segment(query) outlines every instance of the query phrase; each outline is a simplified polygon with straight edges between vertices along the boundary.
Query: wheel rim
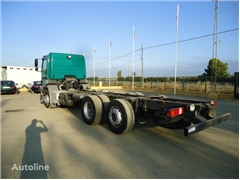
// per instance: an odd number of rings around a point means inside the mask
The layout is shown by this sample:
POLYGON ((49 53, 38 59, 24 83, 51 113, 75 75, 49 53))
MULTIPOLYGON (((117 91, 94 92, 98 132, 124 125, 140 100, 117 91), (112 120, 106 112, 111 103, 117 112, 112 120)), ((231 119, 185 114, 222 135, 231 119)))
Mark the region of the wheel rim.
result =
POLYGON ((93 107, 91 103, 87 102, 84 104, 84 105, 83 109, 84 115, 87 119, 91 119, 93 116, 93 107))
POLYGON ((123 121, 123 118, 121 110, 117 107, 116 108, 115 106, 111 108, 108 115, 109 120, 112 125, 117 128, 120 127, 123 121))
POLYGON ((50 103, 49 96, 46 94, 44 97, 44 103, 47 107, 50 103))

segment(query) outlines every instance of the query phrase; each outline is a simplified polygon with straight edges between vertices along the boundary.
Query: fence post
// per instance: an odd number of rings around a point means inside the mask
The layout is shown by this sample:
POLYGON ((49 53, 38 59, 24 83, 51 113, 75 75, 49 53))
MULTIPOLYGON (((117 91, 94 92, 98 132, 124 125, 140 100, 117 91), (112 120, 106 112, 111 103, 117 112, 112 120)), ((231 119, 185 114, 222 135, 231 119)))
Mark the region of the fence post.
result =
POLYGON ((129 81, 128 85, 130 88, 131 82, 131 78, 129 76, 129 81))
POLYGON ((207 76, 205 76, 205 92, 207 92, 207 76))
POLYGON ((235 72, 234 75, 234 98, 240 99, 239 98, 239 72, 235 72))
POLYGON ((165 91, 167 88, 166 83, 167 79, 165 76, 165 91))
POLYGON ((182 79, 182 91, 184 91, 184 76, 182 79))

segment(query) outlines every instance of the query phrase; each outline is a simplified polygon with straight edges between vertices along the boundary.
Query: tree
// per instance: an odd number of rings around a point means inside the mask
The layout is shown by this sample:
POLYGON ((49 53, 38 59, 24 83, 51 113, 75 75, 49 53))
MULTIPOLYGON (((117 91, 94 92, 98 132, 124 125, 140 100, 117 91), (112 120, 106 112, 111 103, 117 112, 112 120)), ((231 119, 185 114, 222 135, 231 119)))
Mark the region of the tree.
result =
POLYGON ((122 77, 122 71, 118 71, 117 76, 118 77, 122 77))
MULTIPOLYGON (((224 63, 218 59, 217 60, 217 77, 229 77, 230 74, 228 72, 228 64, 226 63, 224 63)), ((207 68, 205 69, 205 73, 202 75, 209 76, 213 76, 211 75, 215 76, 216 68, 216 58, 213 58, 209 60, 207 68)))
MULTIPOLYGON (((87 80, 92 81, 94 80, 94 77, 88 77, 87 80)), ((95 77, 95 81, 98 81, 98 77, 96 75, 95 77)))
POLYGON ((124 77, 119 77, 118 76, 117 81, 124 81, 124 77))
POLYGON ((136 76, 136 72, 134 71, 135 72, 131 73, 135 78, 136 76))

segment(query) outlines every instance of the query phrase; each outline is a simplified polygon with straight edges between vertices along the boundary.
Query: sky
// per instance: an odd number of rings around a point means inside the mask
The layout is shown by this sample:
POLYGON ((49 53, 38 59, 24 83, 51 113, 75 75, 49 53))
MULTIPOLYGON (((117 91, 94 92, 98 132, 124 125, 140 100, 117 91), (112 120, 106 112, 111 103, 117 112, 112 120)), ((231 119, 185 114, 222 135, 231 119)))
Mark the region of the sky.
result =
MULTIPOLYGON (((124 77, 131 75, 133 68, 138 77, 142 75, 141 46, 143 45, 143 51, 144 77, 157 77, 174 76, 175 70, 175 61, 177 58, 177 76, 195 76, 203 74, 208 62, 213 56, 213 43, 214 21, 214 12, 215 2, 211 1, 112 1, 42 1, 35 2, 31 1, 3 1, 1 3, 2 54, 1 61, 2 65, 26 66, 34 66, 34 58, 40 58, 51 52, 56 52, 80 54, 85 54, 87 73, 88 78, 93 76, 95 66, 95 75, 99 77, 109 77, 109 59, 110 61, 110 77, 116 77, 118 71, 122 71, 124 77), (179 22, 177 31, 176 18, 177 5, 179 5, 179 22), (178 41, 176 49, 176 40, 178 32, 178 41), (93 50, 96 47, 96 55, 93 50), (203 38, 197 38, 197 37, 207 36, 203 38), (191 40, 193 37, 198 39, 191 40), (132 37, 135 32, 135 38, 132 37)), ((227 1, 219 0, 218 41, 219 39, 217 58, 223 62, 228 64, 228 69, 231 74, 239 71, 239 1, 227 1)))

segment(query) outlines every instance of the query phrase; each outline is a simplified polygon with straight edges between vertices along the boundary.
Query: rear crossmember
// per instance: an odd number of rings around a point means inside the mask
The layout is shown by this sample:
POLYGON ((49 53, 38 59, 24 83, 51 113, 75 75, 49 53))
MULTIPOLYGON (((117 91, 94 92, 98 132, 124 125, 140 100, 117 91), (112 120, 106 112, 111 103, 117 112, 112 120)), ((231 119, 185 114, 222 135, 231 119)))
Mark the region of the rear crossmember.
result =
MULTIPOLYGON (((184 134, 185 136, 189 136, 203 130, 207 128, 215 125, 225 121, 231 119, 232 116, 231 113, 227 113, 225 114, 220 116, 216 118, 205 121, 203 121, 199 123, 189 126, 184 128, 184 134)), ((198 117, 197 115, 196 118, 198 117)), ((200 118, 199 119, 200 121, 200 118)))

